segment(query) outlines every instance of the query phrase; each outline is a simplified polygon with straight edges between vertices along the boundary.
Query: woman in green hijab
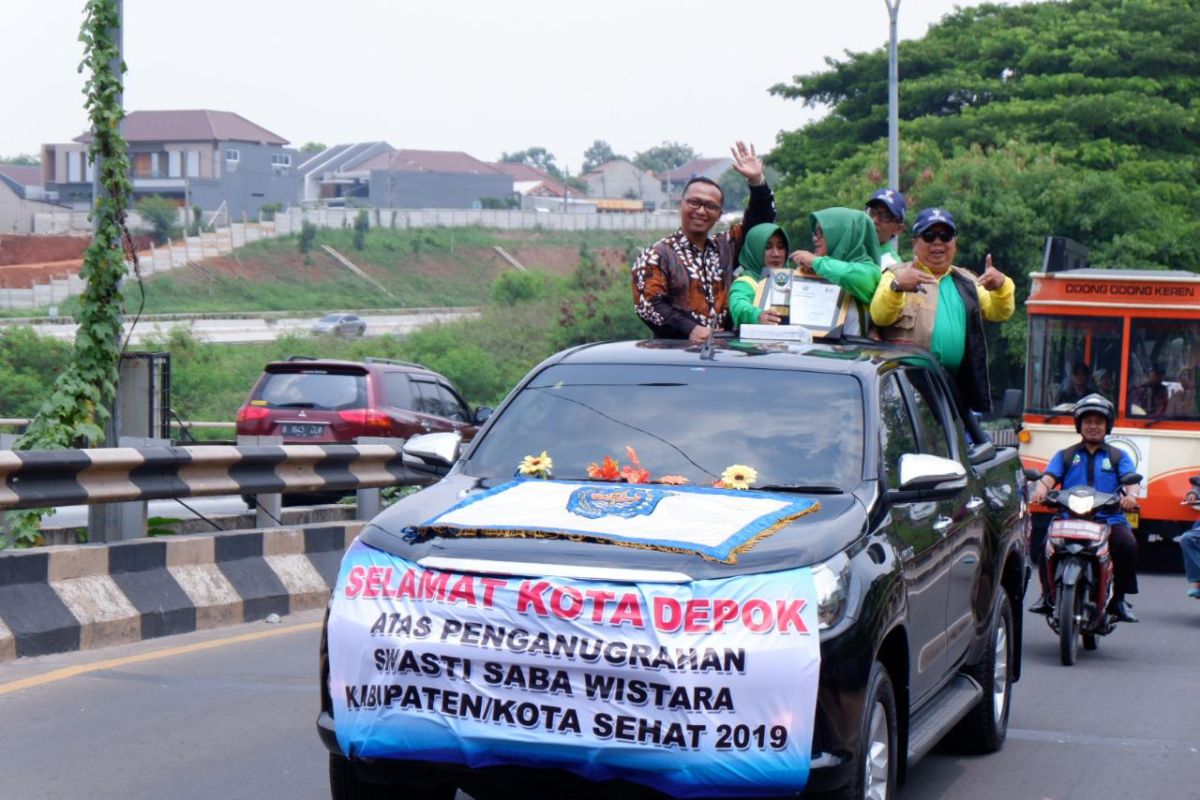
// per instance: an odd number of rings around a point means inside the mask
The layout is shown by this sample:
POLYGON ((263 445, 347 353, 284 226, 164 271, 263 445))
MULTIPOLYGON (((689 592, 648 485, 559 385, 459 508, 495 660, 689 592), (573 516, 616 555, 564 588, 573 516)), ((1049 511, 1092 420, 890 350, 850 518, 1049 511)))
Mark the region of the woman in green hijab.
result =
MULTIPOLYGON (((881 277, 880 261, 881 251, 874 223, 864 211, 847 208, 833 207, 814 212, 809 216, 814 238, 814 251, 801 250, 792 254, 791 259, 802 272, 815 274, 840 287, 856 300, 860 317, 865 322, 870 304, 881 277)), ((846 333, 865 333, 865 327, 856 331, 847 325, 846 333)))
POLYGON ((759 310, 756 300, 764 268, 778 269, 786 265, 790 245, 786 234, 781 227, 773 223, 763 223, 750 228, 742 245, 738 260, 742 272, 731 287, 729 300, 730 316, 735 329, 743 323, 758 324, 779 324, 779 316, 768 310, 759 310))

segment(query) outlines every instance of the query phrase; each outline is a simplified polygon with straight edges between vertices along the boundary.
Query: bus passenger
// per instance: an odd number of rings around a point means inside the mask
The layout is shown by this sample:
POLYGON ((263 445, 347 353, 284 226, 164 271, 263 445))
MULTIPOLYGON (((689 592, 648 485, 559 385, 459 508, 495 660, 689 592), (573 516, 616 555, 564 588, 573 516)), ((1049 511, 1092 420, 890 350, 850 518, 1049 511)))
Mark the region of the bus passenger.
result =
POLYGON ((744 323, 757 324, 779 324, 781 316, 770 310, 760 310, 756 302, 764 267, 776 270, 786 265, 790 246, 787 235, 781 227, 773 223, 765 223, 754 226, 747 232, 739 254, 738 262, 743 272, 734 282, 730 292, 729 306, 732 323, 735 329, 744 323))
POLYGON ((1101 368, 1095 371, 1094 376, 1097 391, 1110 400, 1116 400, 1114 377, 1112 371, 1101 368))
POLYGON ((1135 387, 1132 393, 1134 408, 1131 408, 1131 414, 1142 416, 1163 416, 1167 411, 1168 389, 1164 382, 1164 372, 1161 365, 1155 364, 1150 367, 1146 381, 1135 387))
POLYGON ((1060 390, 1056 398, 1056 404, 1074 404, 1083 397, 1096 391, 1091 381, 1091 368, 1084 361, 1074 363, 1069 381, 1060 390))

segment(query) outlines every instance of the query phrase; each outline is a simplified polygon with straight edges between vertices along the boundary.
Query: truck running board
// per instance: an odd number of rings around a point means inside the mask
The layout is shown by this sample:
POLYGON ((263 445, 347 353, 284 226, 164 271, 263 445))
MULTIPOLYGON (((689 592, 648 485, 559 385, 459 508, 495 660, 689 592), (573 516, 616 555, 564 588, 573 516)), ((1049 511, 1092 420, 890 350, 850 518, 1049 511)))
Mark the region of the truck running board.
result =
POLYGON ((936 697, 912 716, 909 733, 908 760, 910 765, 926 755, 949 730, 970 712, 981 699, 983 692, 978 683, 967 675, 959 674, 942 689, 936 697))

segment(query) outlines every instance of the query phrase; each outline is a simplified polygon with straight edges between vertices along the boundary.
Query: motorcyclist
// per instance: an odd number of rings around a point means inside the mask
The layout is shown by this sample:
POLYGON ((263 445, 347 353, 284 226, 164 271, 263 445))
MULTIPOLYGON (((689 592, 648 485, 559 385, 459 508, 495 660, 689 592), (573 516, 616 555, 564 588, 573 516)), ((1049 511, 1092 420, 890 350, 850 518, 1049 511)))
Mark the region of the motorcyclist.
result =
MULTIPOLYGON (((1076 404, 1073 412, 1076 430, 1082 435, 1079 443, 1056 453, 1033 489, 1032 501, 1039 503, 1054 486, 1059 485, 1065 490, 1086 484, 1101 493, 1114 493, 1119 489, 1121 478, 1135 471, 1135 464, 1126 452, 1105 442, 1105 438, 1112 430, 1116 412, 1112 403, 1102 395, 1093 393, 1081 398, 1076 404)), ((1132 487, 1127 487, 1127 491, 1120 499, 1120 510, 1112 513, 1097 513, 1095 519, 1110 526, 1109 546, 1114 566, 1114 594, 1109 610, 1119 621, 1138 622, 1124 596, 1138 592, 1136 574, 1137 546, 1136 539, 1123 512, 1134 509, 1138 506, 1132 487)), ((1031 612, 1051 614, 1047 589, 1053 578, 1045 573, 1044 535, 1041 542, 1032 542, 1032 548, 1042 566, 1039 572, 1043 595, 1031 612)))

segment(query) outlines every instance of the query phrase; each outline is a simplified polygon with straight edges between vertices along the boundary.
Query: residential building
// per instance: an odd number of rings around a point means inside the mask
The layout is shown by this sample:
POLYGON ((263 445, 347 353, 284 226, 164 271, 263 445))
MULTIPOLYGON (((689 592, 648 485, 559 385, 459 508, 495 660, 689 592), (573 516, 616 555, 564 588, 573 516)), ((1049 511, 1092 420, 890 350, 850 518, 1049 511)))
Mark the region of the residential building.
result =
POLYGON ((297 168, 301 183, 301 200, 307 205, 342 205, 349 199, 365 204, 369 202, 370 171, 362 169, 362 165, 382 154, 394 153, 396 149, 384 141, 334 145, 317 153, 307 154, 297 168))
POLYGON ((542 207, 539 198, 564 198, 566 194, 566 187, 541 169, 522 163, 502 162, 492 162, 491 166, 510 176, 514 183, 514 192, 521 197, 521 207, 526 209, 542 207))
MULTIPOLYGON (((122 130, 129 147, 134 201, 148 195, 161 195, 178 204, 198 207, 211 211, 223 207, 234 220, 244 214, 256 215, 263 205, 276 203, 285 207, 299 202, 299 181, 296 174, 299 152, 286 146, 289 141, 235 113, 204 109, 133 111, 126 116, 122 130)), ((93 137, 88 132, 67 143, 42 145, 43 180, 47 190, 58 193, 59 201, 81 209, 91 206, 93 167, 86 152, 93 137)))
POLYGON ((52 202, 53 196, 46 193, 42 184, 42 168, 38 166, 21 166, 0 164, 0 233, 29 233, 33 231, 33 213, 60 210, 60 206, 52 202))
POLYGON ((652 172, 641 169, 628 160, 618 159, 603 164, 580 177, 588 186, 587 196, 593 198, 639 200, 647 210, 663 207, 666 197, 662 187, 662 183, 652 172))
POLYGON ((356 169, 368 173, 367 199, 369 205, 380 208, 477 208, 487 199, 504 200, 512 196, 514 189, 513 178, 491 165, 460 151, 401 149, 380 154, 357 165, 356 169))
POLYGON ((703 177, 719 182, 724 173, 733 166, 733 159, 726 157, 720 158, 697 158, 667 172, 663 176, 664 187, 669 193, 672 202, 677 204, 682 195, 683 188, 692 177, 703 177))

